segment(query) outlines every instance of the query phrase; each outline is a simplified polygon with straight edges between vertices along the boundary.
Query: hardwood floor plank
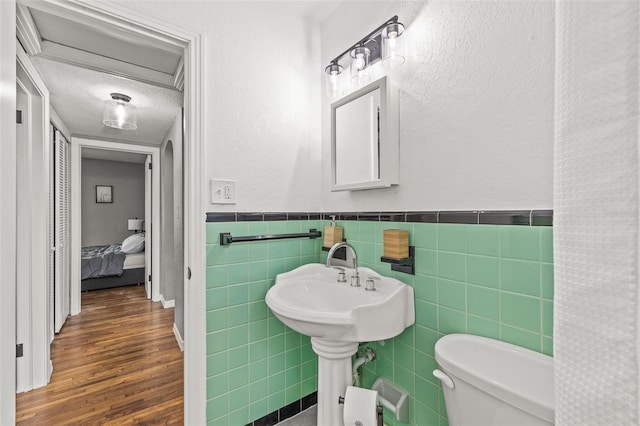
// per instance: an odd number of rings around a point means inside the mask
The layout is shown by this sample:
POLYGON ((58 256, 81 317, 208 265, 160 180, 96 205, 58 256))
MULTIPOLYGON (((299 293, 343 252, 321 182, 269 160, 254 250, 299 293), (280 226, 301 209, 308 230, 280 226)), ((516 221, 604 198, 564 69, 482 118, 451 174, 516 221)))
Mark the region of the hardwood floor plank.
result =
POLYGON ((51 383, 46 387, 16 395, 16 420, 19 425, 65 425, 90 424, 113 425, 129 424, 162 425, 179 425, 183 423, 183 356, 173 334, 174 309, 163 309, 160 303, 147 300, 143 286, 131 286, 113 289, 82 293, 82 314, 69 318, 52 345, 52 360, 54 367, 51 383))

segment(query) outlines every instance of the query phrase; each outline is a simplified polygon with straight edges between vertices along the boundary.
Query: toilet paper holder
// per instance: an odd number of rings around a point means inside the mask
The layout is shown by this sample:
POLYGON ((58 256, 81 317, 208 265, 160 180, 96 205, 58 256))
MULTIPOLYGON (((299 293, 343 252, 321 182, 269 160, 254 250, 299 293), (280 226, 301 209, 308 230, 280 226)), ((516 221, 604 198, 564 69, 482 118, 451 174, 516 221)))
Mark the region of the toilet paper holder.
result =
MULTIPOLYGON (((384 426, 383 417, 383 406, 379 404, 376 407, 376 420, 377 426, 384 426)), ((339 396, 338 403, 343 405, 345 400, 343 396, 339 396)), ((358 426, 358 423, 361 423, 360 422, 356 422, 356 426, 358 426)))
MULTIPOLYGON (((397 421, 405 423, 409 422, 409 393, 381 376, 375 380, 371 389, 378 392, 377 419, 378 426, 383 426, 383 407, 387 409, 394 414, 397 421)), ((338 403, 344 405, 344 397, 340 396, 338 403)))
POLYGON ((405 423, 409 423, 409 393, 383 377, 377 378, 373 384, 372 389, 378 392, 378 400, 380 404, 394 414, 397 421, 405 423))

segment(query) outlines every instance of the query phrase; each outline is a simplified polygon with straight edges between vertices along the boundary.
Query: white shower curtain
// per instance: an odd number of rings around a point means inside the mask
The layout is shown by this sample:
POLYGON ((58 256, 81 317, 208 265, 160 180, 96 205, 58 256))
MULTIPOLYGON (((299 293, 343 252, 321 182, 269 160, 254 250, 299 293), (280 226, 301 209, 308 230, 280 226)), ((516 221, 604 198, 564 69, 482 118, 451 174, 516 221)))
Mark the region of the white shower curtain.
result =
POLYGON ((554 223, 555 291, 554 344, 557 425, 638 425, 638 372, 639 198, 638 112, 639 86, 639 25, 640 9, 637 1, 560 1, 556 3, 556 137, 554 159, 554 223))

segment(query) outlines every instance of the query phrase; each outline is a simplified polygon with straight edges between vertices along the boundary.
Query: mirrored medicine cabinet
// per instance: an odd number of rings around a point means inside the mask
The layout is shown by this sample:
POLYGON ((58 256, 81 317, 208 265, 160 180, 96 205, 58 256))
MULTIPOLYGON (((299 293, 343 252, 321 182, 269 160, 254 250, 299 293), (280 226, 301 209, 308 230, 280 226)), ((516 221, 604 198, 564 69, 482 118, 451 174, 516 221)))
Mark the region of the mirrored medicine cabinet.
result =
POLYGON ((397 89, 390 84, 387 77, 383 77, 333 103, 331 107, 332 151, 332 191, 351 191, 390 187, 399 183, 399 130, 397 89))

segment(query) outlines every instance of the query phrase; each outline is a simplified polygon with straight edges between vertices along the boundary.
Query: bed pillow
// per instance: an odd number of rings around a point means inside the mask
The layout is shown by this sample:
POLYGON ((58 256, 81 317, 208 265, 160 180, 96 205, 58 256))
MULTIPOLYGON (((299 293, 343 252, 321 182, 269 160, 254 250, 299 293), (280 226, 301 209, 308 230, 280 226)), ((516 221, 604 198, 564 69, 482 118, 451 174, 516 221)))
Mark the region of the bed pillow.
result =
POLYGON ((145 245, 145 233, 138 233, 140 234, 135 234, 128 237, 123 241, 121 251, 127 254, 131 254, 140 252, 144 251, 145 245))

